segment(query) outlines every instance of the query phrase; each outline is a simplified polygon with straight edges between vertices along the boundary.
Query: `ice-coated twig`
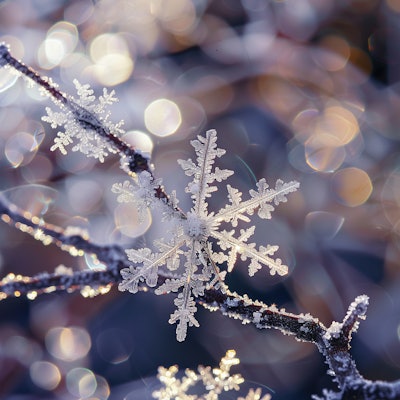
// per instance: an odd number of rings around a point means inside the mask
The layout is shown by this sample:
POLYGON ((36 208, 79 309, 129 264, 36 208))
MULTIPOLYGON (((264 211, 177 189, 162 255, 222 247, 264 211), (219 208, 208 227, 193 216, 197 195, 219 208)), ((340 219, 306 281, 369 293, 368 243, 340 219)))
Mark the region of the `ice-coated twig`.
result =
MULTIPOLYGON (((100 246, 93 243, 85 237, 80 234, 67 234, 64 229, 51 224, 45 223, 38 217, 32 215, 28 212, 20 210, 13 204, 7 204, 0 195, 0 217, 2 221, 33 237, 37 240, 41 241, 44 245, 55 244, 64 251, 69 252, 72 256, 81 255, 85 252, 95 254, 99 260, 105 263, 111 262, 108 255, 110 248, 119 248, 116 246, 100 246)), ((125 253, 121 250, 117 250, 121 252, 121 259, 125 253)))
POLYGON ((368 296, 359 296, 351 303, 347 314, 342 323, 333 323, 328 329, 320 321, 309 314, 302 314, 298 315, 290 313, 283 309, 279 309, 275 306, 268 306, 258 301, 250 300, 247 295, 241 296, 235 293, 224 293, 214 290, 209 290, 196 301, 212 311, 219 311, 224 315, 239 320, 244 324, 253 324, 259 329, 267 329, 272 328, 280 330, 284 334, 293 335, 298 340, 315 344, 330 368, 328 373, 338 385, 339 392, 324 390, 323 397, 313 396, 314 400, 400 400, 400 380, 394 382, 372 381, 366 379, 360 374, 350 353, 350 342, 349 327, 352 326, 352 333, 357 322, 365 318, 368 302, 368 296))

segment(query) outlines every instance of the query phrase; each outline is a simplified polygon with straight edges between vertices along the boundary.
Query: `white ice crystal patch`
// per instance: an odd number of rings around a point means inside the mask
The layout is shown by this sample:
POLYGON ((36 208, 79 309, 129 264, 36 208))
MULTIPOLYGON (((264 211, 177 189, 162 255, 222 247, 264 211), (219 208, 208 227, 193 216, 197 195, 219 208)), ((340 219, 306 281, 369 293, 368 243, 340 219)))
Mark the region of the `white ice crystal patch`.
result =
POLYGON ((113 190, 117 195, 120 202, 134 201, 141 211, 144 207, 161 208, 165 218, 175 220, 173 232, 169 232, 168 238, 154 243, 157 253, 148 248, 127 250, 128 257, 133 263, 132 267, 121 270, 123 280, 119 286, 122 291, 137 292, 140 282, 145 282, 149 286, 156 286, 159 268, 175 271, 173 278, 168 279, 156 289, 156 294, 179 292, 175 302, 177 308, 170 318, 169 323, 177 323, 177 338, 180 342, 186 338, 187 326, 199 326, 194 316, 196 310, 194 298, 204 294, 204 290, 213 286, 223 289, 224 272, 219 269, 226 261, 228 272, 232 270, 239 256, 243 261, 249 260, 249 275, 253 275, 264 266, 269 268, 271 274, 285 275, 289 268, 278 258, 273 257, 279 246, 258 246, 254 243, 249 241, 255 230, 255 226, 237 230, 238 221, 250 222, 249 216, 256 213, 260 218, 269 219, 276 205, 287 200, 286 195, 297 190, 299 183, 294 181, 288 183, 278 180, 274 188, 269 187, 264 178, 257 183, 257 189, 250 189, 248 200, 242 201, 242 193, 229 185, 227 187, 229 204, 222 208, 216 213, 208 211, 208 200, 217 189, 215 182, 220 183, 232 175, 233 171, 214 167, 215 160, 225 154, 225 150, 217 148, 217 134, 215 130, 209 130, 205 137, 199 136, 191 142, 196 152, 196 162, 190 160, 177 160, 186 175, 193 178, 186 188, 193 201, 193 206, 189 213, 177 212, 177 201, 174 193, 169 204, 156 198, 155 193, 162 180, 156 180, 147 172, 138 173, 136 180, 114 185, 113 190), (233 229, 228 231, 219 229, 222 222, 231 225, 233 229), (214 251, 215 242, 221 251, 214 251))

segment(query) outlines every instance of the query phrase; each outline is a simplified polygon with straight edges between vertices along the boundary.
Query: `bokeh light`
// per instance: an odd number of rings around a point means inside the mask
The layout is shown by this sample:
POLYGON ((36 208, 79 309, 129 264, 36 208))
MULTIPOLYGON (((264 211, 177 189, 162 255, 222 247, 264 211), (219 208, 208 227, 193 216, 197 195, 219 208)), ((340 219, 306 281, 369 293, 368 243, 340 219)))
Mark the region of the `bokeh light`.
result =
POLYGON ((38 386, 43 389, 50 391, 55 389, 59 384, 61 380, 61 374, 59 368, 53 363, 45 361, 35 361, 30 367, 30 375, 33 382, 38 386))
POLYGON ((345 168, 338 171, 332 176, 332 187, 340 202, 350 207, 358 206, 366 202, 371 194, 373 189, 373 185, 369 176, 364 170, 352 167, 350 168, 345 168))
POLYGON ((94 65, 89 68, 90 72, 94 74, 100 84, 107 86, 113 86, 121 83, 127 80, 132 73, 134 67, 134 63, 126 42, 122 36, 117 34, 103 34, 96 37, 90 44, 90 55, 94 65))
POLYGON ((144 121, 147 129, 156 136, 167 136, 175 133, 181 124, 182 122, 182 118, 180 110, 176 103, 168 99, 162 98, 163 99, 158 99, 150 103, 145 110, 144 117, 144 121))
POLYGON ((344 38, 334 35, 326 36, 318 43, 321 51, 315 53, 314 58, 319 65, 328 71, 338 71, 345 67, 350 57, 351 50, 348 42, 344 38))
POLYGON ((125 133, 122 138, 125 141, 131 145, 136 149, 138 149, 142 152, 146 154, 151 155, 154 145, 152 140, 149 135, 141 131, 137 130, 132 130, 125 133))
POLYGON ((165 0, 151 0, 149 5, 151 14, 155 16, 163 25, 168 31, 181 34, 190 32, 196 21, 195 5, 189 0, 170 1, 166 4, 165 0))
POLYGON ((120 204, 116 206, 114 213, 114 219, 117 232, 118 231, 124 235, 132 238, 139 237, 147 231, 151 225, 152 219, 151 215, 149 211, 145 211, 142 215, 140 215, 135 205, 131 203, 125 204, 120 204))
POLYGON ((345 220, 344 217, 334 213, 325 211, 314 211, 307 214, 305 220, 305 227, 307 231, 313 235, 319 240, 333 239, 337 235, 341 228, 345 220))
POLYGON ((53 25, 48 31, 45 39, 38 50, 38 60, 42 69, 51 69, 60 64, 65 58, 67 56, 73 52, 78 42, 78 34, 77 27, 72 23, 65 21, 60 21, 53 25))
POLYGON ((94 374, 92 370, 86 368, 78 367, 69 371, 66 376, 66 386, 70 395, 80 399, 103 400, 107 400, 110 395, 110 390, 108 382, 101 376, 94 374))
POLYGON ((91 347, 91 340, 89 335, 85 329, 78 327, 54 327, 49 330, 46 335, 46 346, 49 353, 57 359, 69 362, 75 361, 81 359, 87 355, 91 347))
POLYGON ((97 385, 96 379, 94 374, 91 370, 84 368, 75 368, 68 372, 66 378, 66 382, 67 388, 70 394, 79 398, 91 398, 96 391, 97 385))
POLYGON ((354 139, 359 130, 358 122, 354 115, 350 111, 343 107, 339 106, 332 106, 326 108, 321 118, 317 121, 317 125, 315 134, 328 134, 335 137, 339 140, 340 145, 346 145, 354 139))
POLYGON ((118 329, 110 328, 100 333, 96 339, 96 346, 99 353, 103 360, 109 363, 117 365, 123 363, 128 360, 132 353, 133 349, 133 341, 132 336, 129 332, 118 329))
POLYGON ((67 193, 72 207, 77 213, 84 214, 93 209, 98 205, 101 199, 103 192, 103 188, 100 183, 93 180, 85 179, 77 179, 71 178, 67 183, 67 193))
POLYGON ((338 169, 342 164, 345 158, 345 151, 340 145, 340 141, 334 136, 327 134, 317 134, 308 139, 305 144, 305 157, 308 165, 316 171, 327 172, 332 172, 338 169))
POLYGON ((1 192, 0 193, 2 200, 6 204, 12 204, 22 210, 27 212, 32 216, 40 217, 46 214, 49 210, 49 209, 58 197, 58 191, 50 187, 37 184, 30 184, 26 185, 22 185, 18 187, 11 188, 1 192))
POLYGON ((25 132, 20 132, 15 135, 10 137, 7 141, 5 145, 4 152, 6 157, 8 161, 12 167, 16 168, 22 165, 27 165, 34 157, 38 149, 38 143, 35 135, 25 132))
POLYGON ((17 74, 13 74, 10 70, 2 69, 0 71, 0 93, 3 92, 7 91, 8 89, 14 85, 18 78, 17 74))

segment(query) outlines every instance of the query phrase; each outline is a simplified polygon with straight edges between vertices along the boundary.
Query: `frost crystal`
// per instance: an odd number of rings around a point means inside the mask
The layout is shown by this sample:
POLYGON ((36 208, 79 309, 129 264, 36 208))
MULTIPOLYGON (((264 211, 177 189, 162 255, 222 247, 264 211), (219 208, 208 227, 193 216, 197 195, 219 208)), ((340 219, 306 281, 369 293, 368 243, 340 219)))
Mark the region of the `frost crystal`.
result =
POLYGON ((107 89, 103 89, 103 95, 99 97, 97 101, 93 91, 89 85, 81 85, 77 80, 73 80, 78 94, 78 99, 68 98, 68 107, 62 107, 62 111, 58 112, 54 112, 48 107, 46 107, 47 116, 42 117, 42 120, 48 122, 52 128, 64 127, 64 131, 59 131, 50 150, 52 151, 59 149, 62 154, 67 154, 66 146, 73 144, 72 151, 80 151, 89 157, 94 157, 103 163, 104 157, 111 153, 116 153, 110 144, 95 131, 104 127, 110 131, 113 135, 119 135, 125 132, 122 130, 123 121, 113 124, 109 119, 110 113, 106 108, 117 101, 114 91, 108 92, 107 89))
MULTIPOLYGON (((240 363, 234 350, 228 350, 226 354, 220 361, 219 368, 215 368, 200 366, 198 368, 198 372, 188 369, 185 370, 185 376, 181 379, 175 377, 179 370, 177 366, 173 366, 169 368, 160 367, 158 370, 158 378, 164 387, 152 393, 153 398, 163 400, 173 400, 177 399, 184 400, 218 400, 221 393, 234 390, 238 391, 240 386, 244 381, 243 377, 239 374, 231 375, 230 371, 231 367, 240 363), (200 382, 207 391, 201 395, 193 394, 189 394, 188 391, 200 382)), ((267 395, 261 397, 261 388, 255 390, 251 389, 245 398, 239 396, 238 400, 269 400, 271 396, 267 395)), ((195 390, 199 392, 202 390, 195 390)))
MULTIPOLYGON (((127 250, 128 257, 133 263, 132 267, 121 270, 123 280, 118 288, 123 291, 137 292, 139 283, 145 281, 148 286, 156 287, 159 268, 165 268, 170 271, 176 271, 175 275, 166 281, 156 289, 156 294, 180 292, 175 300, 176 310, 171 316, 169 323, 177 323, 177 340, 182 341, 186 338, 187 326, 199 326, 194 316, 196 310, 194 298, 203 294, 205 289, 213 286, 223 288, 224 272, 220 272, 220 266, 226 262, 228 271, 232 270, 239 255, 242 261, 249 260, 249 275, 254 275, 263 265, 269 267, 271 275, 277 274, 282 275, 286 274, 288 269, 279 258, 273 258, 278 246, 259 246, 249 241, 255 230, 255 226, 245 229, 237 229, 238 221, 250 222, 249 216, 255 213, 261 218, 270 219, 274 206, 286 201, 286 195, 298 189, 299 183, 294 181, 288 183, 278 180, 274 188, 270 188, 263 178, 257 184, 257 190, 250 190, 248 199, 243 201, 241 192, 231 186, 227 186, 229 204, 215 213, 208 210, 208 200, 217 189, 216 182, 222 182, 232 175, 233 171, 214 167, 215 160, 225 154, 225 150, 216 147, 217 135, 216 130, 211 130, 206 133, 206 137, 198 136, 197 140, 190 141, 197 155, 196 162, 190 160, 177 160, 186 175, 193 178, 186 188, 193 201, 193 207, 187 214, 171 211, 171 207, 154 196, 156 188, 161 184, 161 180, 154 180, 148 172, 139 173, 136 180, 114 185, 113 190, 117 195, 120 202, 133 201, 137 203, 140 211, 147 207, 161 206, 165 217, 176 221, 169 240, 155 242, 156 253, 147 248, 127 250), (222 223, 229 224, 234 228, 228 231, 219 229, 222 223), (215 252, 211 240, 216 243, 221 251, 215 252)), ((173 194, 173 210, 177 203, 173 194)))

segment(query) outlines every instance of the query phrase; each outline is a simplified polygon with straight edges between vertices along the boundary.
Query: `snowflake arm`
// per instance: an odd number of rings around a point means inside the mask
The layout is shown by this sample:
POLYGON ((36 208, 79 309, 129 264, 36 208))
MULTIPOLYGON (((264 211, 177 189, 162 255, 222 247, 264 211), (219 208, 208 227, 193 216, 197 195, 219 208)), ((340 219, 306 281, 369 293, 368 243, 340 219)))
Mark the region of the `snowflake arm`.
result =
POLYGON ((271 212, 274 211, 274 207, 271 203, 273 202, 275 206, 282 202, 286 202, 287 200, 286 195, 297 190, 299 186, 299 183, 295 181, 285 183, 281 180, 277 180, 275 189, 269 188, 269 187, 264 178, 257 183, 258 191, 252 190, 249 191, 251 198, 246 201, 242 202, 241 197, 241 193, 236 189, 229 186, 228 189, 228 197, 231 203, 231 204, 220 210, 215 217, 217 219, 221 221, 231 222, 233 226, 236 226, 238 218, 248 223, 249 219, 245 214, 252 215, 257 208, 258 210, 258 216, 263 219, 271 219, 271 212))
POLYGON ((197 155, 197 165, 191 159, 187 160, 177 160, 187 176, 193 176, 193 179, 186 188, 186 192, 192 193, 192 198, 194 201, 194 210, 197 215, 202 216, 207 216, 207 203, 206 199, 218 188, 212 185, 215 181, 220 182, 226 179, 234 173, 231 170, 215 168, 214 172, 212 172, 213 165, 216 157, 220 157, 225 154, 225 150, 218 148, 216 144, 217 138, 217 134, 215 130, 208 130, 205 137, 198 135, 198 139, 191 141, 192 146, 194 147, 197 155))
POLYGON ((253 227, 246 231, 241 230, 241 235, 238 239, 233 236, 234 231, 228 232, 224 231, 220 232, 213 232, 212 236, 218 240, 218 245, 223 249, 231 248, 228 258, 228 273, 232 270, 236 260, 236 255, 240 254, 243 261, 248 258, 252 261, 249 266, 249 275, 253 276, 258 270, 262 268, 262 263, 270 268, 270 274, 274 276, 276 272, 280 275, 285 275, 288 271, 288 267, 282 264, 282 262, 279 258, 275 260, 269 256, 273 255, 279 247, 277 246, 272 246, 268 245, 267 247, 262 246, 261 245, 257 251, 255 243, 245 243, 249 235, 248 232, 253 227))
MULTIPOLYGON (((162 204, 155 196, 155 191, 161 187, 162 181, 161 179, 154 179, 152 175, 147 171, 142 171, 144 172, 137 173, 135 179, 127 180, 122 183, 118 183, 114 184, 111 190, 118 195, 117 201, 122 203, 127 202, 134 202, 141 216, 149 208, 153 208, 161 205, 162 204)), ((176 200, 174 204, 178 204, 176 200)))
POLYGON ((168 246, 164 244, 164 251, 159 253, 154 254, 149 248, 144 248, 137 250, 134 249, 126 250, 129 260, 136 264, 140 264, 140 267, 129 266, 131 267, 120 270, 123 280, 119 285, 119 291, 128 291, 135 294, 138 290, 139 281, 146 281, 146 284, 150 287, 156 286, 158 278, 158 268, 163 265, 170 265, 171 262, 175 266, 180 253, 179 248, 182 246, 183 242, 178 242, 177 244, 168 246))
POLYGON ((185 340, 187 334, 187 330, 188 326, 193 326, 200 327, 199 323, 194 316, 197 310, 196 304, 193 298, 190 294, 190 289, 188 285, 186 285, 183 290, 174 301, 174 303, 177 308, 171 315, 168 322, 171 324, 177 323, 179 320, 176 330, 176 334, 177 340, 181 342, 185 340))
POLYGON ((165 283, 155 290, 157 294, 176 292, 182 287, 182 291, 174 301, 176 309, 170 316, 169 323, 172 324, 177 323, 176 333, 178 341, 183 341, 186 337, 188 326, 200 326, 194 315, 197 310, 196 304, 193 295, 198 296, 204 294, 205 285, 204 282, 210 281, 211 273, 209 268, 204 268, 200 273, 196 273, 198 269, 198 265, 203 262, 198 255, 201 250, 196 242, 192 240, 191 242, 187 243, 188 249, 185 253, 186 259, 184 272, 179 278, 166 280, 165 283))

